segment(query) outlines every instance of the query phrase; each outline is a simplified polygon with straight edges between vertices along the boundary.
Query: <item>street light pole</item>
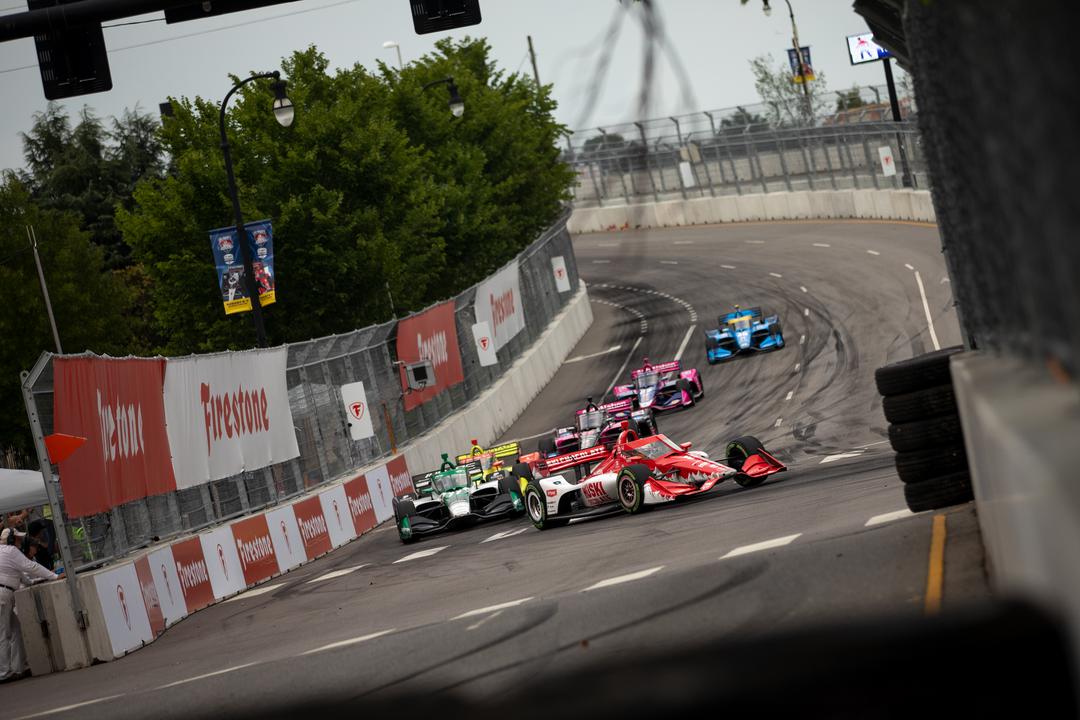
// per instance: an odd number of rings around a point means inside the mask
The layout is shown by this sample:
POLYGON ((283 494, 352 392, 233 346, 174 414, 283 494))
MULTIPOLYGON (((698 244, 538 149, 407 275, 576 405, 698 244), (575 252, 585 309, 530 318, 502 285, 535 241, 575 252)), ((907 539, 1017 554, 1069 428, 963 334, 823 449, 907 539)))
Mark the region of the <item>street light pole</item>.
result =
POLYGON ((236 241, 239 247, 244 269, 246 291, 251 301, 254 324, 259 347, 267 347, 267 341, 263 314, 253 267, 253 262, 247 240, 233 167, 230 147, 226 132, 226 109, 229 100, 241 87, 256 80, 270 78, 274 79, 275 99, 274 110, 280 124, 287 126, 292 123, 292 106, 285 94, 285 83, 280 78, 280 73, 276 71, 268 73, 261 73, 253 75, 235 84, 221 103, 219 117, 221 147, 223 153, 234 217, 236 233, 236 241))
POLYGON ((395 41, 390 40, 383 43, 383 48, 396 48, 397 56, 399 64, 399 70, 403 70, 403 64, 401 52, 399 43, 395 41))
MULTIPOLYGON (((795 53, 798 60, 800 74, 803 79, 802 84, 804 96, 805 110, 804 110, 808 124, 813 124, 813 111, 808 78, 808 66, 802 53, 797 31, 797 27, 792 6, 790 0, 785 0, 789 11, 789 15, 792 27, 792 40, 795 53)), ((763 9, 767 17, 771 14, 771 8, 769 5, 769 0, 763 0, 763 9)))

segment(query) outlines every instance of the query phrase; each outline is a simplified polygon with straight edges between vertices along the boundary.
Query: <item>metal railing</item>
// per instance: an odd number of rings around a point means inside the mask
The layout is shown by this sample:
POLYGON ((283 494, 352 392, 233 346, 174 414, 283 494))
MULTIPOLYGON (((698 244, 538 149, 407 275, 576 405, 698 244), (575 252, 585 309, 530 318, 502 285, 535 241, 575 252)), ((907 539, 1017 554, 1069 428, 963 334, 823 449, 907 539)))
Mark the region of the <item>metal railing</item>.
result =
POLYGON ((573 201, 579 206, 636 203, 724 195, 784 191, 837 189, 929 187, 927 167, 916 123, 908 122, 868 122, 782 129, 751 125, 721 128, 699 137, 681 134, 642 140, 611 136, 564 152, 564 159, 578 172, 573 201), (897 173, 893 176, 884 175, 878 149, 889 147, 897 173))
MULTIPOLYGON (((396 321, 288 346, 287 385, 300 456, 294 460, 194 487, 123 504, 105 513, 79 519, 65 519, 76 569, 96 566, 154 542, 244 515, 304 492, 392 454, 394 449, 437 425, 495 381, 534 343, 574 294, 557 292, 550 258, 563 256, 572 288, 578 288, 578 274, 570 236, 566 229, 569 211, 517 256, 526 327, 497 352, 498 364, 482 368, 471 336, 476 317, 473 303, 476 285, 453 298, 464 381, 414 409, 404 410, 395 343, 396 321), (355 442, 351 437, 339 386, 363 381, 376 436, 355 442)), ((44 436, 53 432, 53 367, 50 357, 31 389, 44 436)))

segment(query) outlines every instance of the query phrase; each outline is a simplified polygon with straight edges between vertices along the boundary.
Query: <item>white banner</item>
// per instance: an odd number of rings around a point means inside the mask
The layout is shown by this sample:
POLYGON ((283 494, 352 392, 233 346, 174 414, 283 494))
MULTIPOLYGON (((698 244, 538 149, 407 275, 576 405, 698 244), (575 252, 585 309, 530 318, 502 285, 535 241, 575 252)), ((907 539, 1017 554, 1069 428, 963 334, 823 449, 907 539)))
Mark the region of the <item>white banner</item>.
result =
POLYGON ((364 382, 360 381, 343 385, 339 388, 348 418, 350 433, 353 440, 359 440, 375 436, 370 409, 367 402, 364 382))
POLYGON ((97 592, 114 656, 120 656, 153 640, 154 636, 149 621, 134 563, 126 563, 94 576, 97 592))
POLYGON ((497 364, 498 361, 495 348, 494 340, 488 323, 486 321, 477 323, 472 326, 472 331, 475 345, 479 360, 480 366, 489 366, 497 364))
POLYGON ((166 423, 177 489, 183 489, 285 461, 299 456, 286 385, 287 348, 266 349, 167 360, 164 388, 166 423))
POLYGON ((336 548, 353 539, 356 535, 345 491, 344 486, 338 485, 322 492, 319 496, 332 545, 336 548))
POLYGON ((168 626, 184 618, 187 614, 186 605, 171 546, 167 546, 149 554, 148 558, 150 570, 156 587, 165 625, 168 626))
POLYGON ((571 286, 570 281, 563 256, 554 256, 551 260, 553 272, 556 283, 557 290, 561 293, 571 291, 571 286))
POLYGON ((292 505, 287 505, 264 514, 273 544, 280 571, 283 573, 307 561, 307 557, 302 538, 292 505))
POLYGON ((882 170, 884 176, 896 176, 896 169, 893 156, 892 151, 890 146, 882 146, 878 148, 879 158, 882 170))
POLYGON ((199 536, 207 570, 215 597, 219 600, 242 590, 247 586, 231 528, 226 525, 199 536))
POLYGON ((474 303, 477 323, 486 322, 491 329, 495 351, 499 350, 520 331, 526 327, 519 280, 519 266, 516 259, 507 267, 478 285, 474 303))
POLYGON ((392 499, 394 495, 390 481, 388 468, 384 465, 365 474, 377 522, 382 522, 387 519, 393 517, 392 499))

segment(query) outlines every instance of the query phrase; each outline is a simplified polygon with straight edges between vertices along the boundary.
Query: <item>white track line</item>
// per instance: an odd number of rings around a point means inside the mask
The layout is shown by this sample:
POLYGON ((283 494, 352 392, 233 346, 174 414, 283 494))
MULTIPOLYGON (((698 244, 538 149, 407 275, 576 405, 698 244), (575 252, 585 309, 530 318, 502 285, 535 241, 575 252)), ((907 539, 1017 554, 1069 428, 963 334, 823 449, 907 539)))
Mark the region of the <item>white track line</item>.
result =
POLYGON ((804 333, 803 335, 800 335, 799 345, 805 344, 806 337, 804 333))
POLYGON ((804 286, 800 286, 800 290, 804 293, 808 293, 808 289, 804 286))
POLYGON ((477 629, 487 622, 496 618, 500 616, 504 612, 503 610, 499 610, 487 616, 476 622, 466 628, 467 631, 472 631, 477 629))
POLYGON ((788 545, 802 535, 799 533, 792 535, 765 541, 759 543, 743 546, 732 550, 719 559, 725 559, 764 550, 771 549, 788 545))
POLYGON ((863 526, 868 527, 889 522, 914 515, 912 511, 908 509, 905 509, 878 515, 871 517, 863 526))
POLYGON ((593 260, 592 263, 595 264, 610 264, 611 260, 593 260))
POLYGON ((330 572, 324 574, 306 582, 305 584, 312 584, 344 576, 356 571, 368 565, 366 564, 359 565, 330 572))
POLYGON ((621 345, 616 345, 604 350, 597 352, 568 359, 563 364, 568 364, 578 362, 616 352, 621 349, 621 345))
POLYGON ((784 276, 783 275, 778 273, 772 272, 770 272, 769 275, 776 278, 781 278, 784 276))
POLYGON ((431 556, 446 549, 451 546, 440 546, 419 551, 403 557, 395 561, 391 564, 396 564, 406 562, 431 556))
POLYGON ((329 650, 357 644, 386 635, 395 631, 394 628, 389 629, 357 637, 331 643, 301 653, 301 657, 329 650))
POLYGON ((229 673, 257 665, 257 663, 251 662, 196 676, 172 682, 157 687, 154 689, 164 689, 217 676, 229 673))
MULTIPOLYGON (((482 541, 481 544, 518 535, 530 529, 526 526, 526 527, 498 533, 482 541)), ((545 434, 551 433, 549 431, 545 434)))
POLYGON ((785 397, 785 401, 789 401, 793 398, 794 391, 789 391, 785 397))
POLYGON ((55 708, 27 715, 21 716, 15 720, 26 720, 33 718, 41 717, 71 710, 90 705, 99 703, 118 698, 123 696, 121 693, 107 696, 55 708))
POLYGON ((678 240, 673 242, 674 245, 684 245, 693 244, 696 242, 692 240, 678 240))
POLYGON ((860 450, 859 452, 853 452, 833 454, 825 457, 818 464, 825 464, 849 458, 859 457, 863 454, 860 450))
POLYGON ((617 372, 614 376, 611 382, 605 391, 602 397, 606 396, 621 377, 634 353, 640 344, 643 338, 639 336, 631 348, 624 361, 617 372))
POLYGON ((689 341, 697 325, 691 325, 688 329, 674 357, 675 362, 679 360, 686 348, 689 341))
POLYGON ((783 421, 783 419, 778 417, 774 424, 774 427, 778 428, 782 425, 783 421))
POLYGON ((829 248, 832 246, 831 245, 827 243, 813 243, 813 247, 829 248))
POLYGON ((599 247, 615 247, 619 244, 618 243, 608 242, 598 242, 596 246, 599 247))
POLYGON ((736 266, 725 264, 721 264, 721 268, 733 270, 737 269, 736 268, 736 266))
POLYGON ((924 310, 928 324, 931 339, 935 350, 940 350, 940 345, 935 330, 932 317, 924 287, 919 271, 915 271, 915 277, 920 293, 924 310))
POLYGON ((664 566, 660 565, 646 570, 615 577, 600 581, 582 590, 582 592, 586 592, 594 590, 608 587, 645 578, 663 569, 664 566))
POLYGON ((809 308, 805 308, 804 311, 804 316, 808 317, 810 313, 810 312, 809 308))
POLYGON ((248 599, 271 592, 285 585, 285 583, 277 583, 270 585, 265 585, 234 596, 225 601, 227 603, 248 599))
POLYGON ((799 372, 799 371, 801 367, 801 363, 796 363, 794 367, 794 372, 799 372))
POLYGON ((665 260, 661 260, 659 264, 674 265, 679 265, 678 261, 665 260))
POLYGON ((532 596, 490 606, 469 611, 454 617, 450 620, 458 620, 499 611, 526 603, 534 599, 532 596))
POLYGON ((915 270, 914 266, 908 263, 905 263, 905 267, 910 270, 914 271, 915 270))
POLYGON ((874 256, 880 256, 881 253, 877 251, 868 249, 867 251, 866 249, 867 254, 870 254, 874 256))
POLYGON ((746 240, 745 242, 748 244, 765 244, 765 241, 761 240, 746 240))

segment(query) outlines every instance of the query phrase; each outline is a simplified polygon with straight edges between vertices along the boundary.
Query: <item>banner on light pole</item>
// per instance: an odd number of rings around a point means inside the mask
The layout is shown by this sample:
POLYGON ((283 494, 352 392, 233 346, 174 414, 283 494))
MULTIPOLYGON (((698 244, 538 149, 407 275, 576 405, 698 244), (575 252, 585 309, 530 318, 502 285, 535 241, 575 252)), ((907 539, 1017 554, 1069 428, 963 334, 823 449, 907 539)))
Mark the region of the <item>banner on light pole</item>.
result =
MULTIPOLYGON (((225 314, 251 311, 252 307, 245 279, 245 270, 235 227, 213 229, 209 233, 225 314)), ((245 224, 245 232, 251 257, 261 307, 276 302, 272 224, 269 219, 245 224)))

